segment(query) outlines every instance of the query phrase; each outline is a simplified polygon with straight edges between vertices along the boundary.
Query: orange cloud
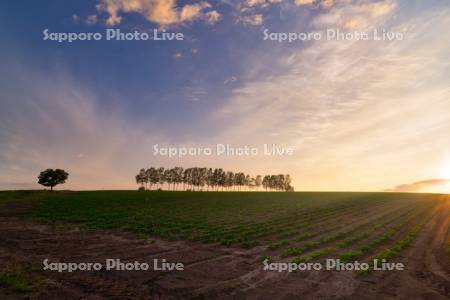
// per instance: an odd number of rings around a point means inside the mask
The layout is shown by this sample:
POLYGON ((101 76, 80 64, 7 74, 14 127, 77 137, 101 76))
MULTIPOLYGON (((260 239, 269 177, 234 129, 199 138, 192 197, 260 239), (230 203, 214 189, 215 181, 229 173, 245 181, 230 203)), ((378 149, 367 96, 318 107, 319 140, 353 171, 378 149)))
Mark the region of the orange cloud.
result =
POLYGON ((382 2, 379 2, 368 5, 368 8, 372 16, 376 17, 385 15, 393 11, 396 7, 396 3, 395 3, 391 1, 386 1, 382 2))
POLYGON ((418 191, 429 188, 443 185, 448 184, 450 183, 450 179, 428 179, 430 180, 425 180, 411 183, 398 185, 391 189, 386 190, 392 192, 413 192, 418 191))
POLYGON ((257 26, 261 25, 263 22, 263 16, 260 14, 255 14, 253 15, 240 17, 238 21, 239 21, 246 25, 257 26))
POLYGON ((246 0, 246 5, 251 7, 256 6, 262 5, 266 3, 266 1, 264 0, 246 0))
POLYGON ((314 4, 318 4, 325 8, 329 8, 333 6, 335 4, 335 0, 295 0, 295 4, 299 6, 309 6, 314 4))
POLYGON ((311 5, 317 1, 315 0, 295 0, 295 4, 300 6, 307 5, 311 5))
MULTIPOLYGON (((319 15, 313 22, 316 27, 341 27, 348 30, 361 29, 376 23, 384 19, 394 12, 398 5, 392 0, 382 0, 374 3, 368 2, 351 3, 351 0, 321 0, 320 5, 325 8, 329 8, 334 7, 327 14, 319 15), (340 5, 335 5, 339 3, 340 5)), ((308 2, 311 0, 299 0, 302 1, 308 2)))
POLYGON ((106 12, 108 15, 106 22, 107 26, 112 26, 120 24, 123 18, 118 13, 137 13, 142 15, 148 20, 161 26, 169 26, 197 20, 202 19, 209 23, 215 23, 220 19, 220 15, 216 10, 205 11, 211 8, 210 4, 204 1, 192 4, 187 4, 178 8, 176 0, 100 0, 100 2, 97 6, 98 11, 106 12))

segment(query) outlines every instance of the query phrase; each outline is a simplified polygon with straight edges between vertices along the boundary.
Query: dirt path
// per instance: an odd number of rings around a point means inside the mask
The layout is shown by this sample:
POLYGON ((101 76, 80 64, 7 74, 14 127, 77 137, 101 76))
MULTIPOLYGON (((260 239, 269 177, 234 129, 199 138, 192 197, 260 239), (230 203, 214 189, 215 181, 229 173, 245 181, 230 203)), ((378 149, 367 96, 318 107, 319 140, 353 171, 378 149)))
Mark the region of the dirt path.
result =
POLYGON ((364 297, 383 299, 450 299, 450 266, 449 255, 447 251, 448 243, 450 236, 450 202, 441 207, 437 214, 427 225, 420 236, 408 250, 403 254, 401 261, 406 264, 407 268, 406 272, 387 273, 375 274, 368 280, 363 281, 353 295, 355 299, 364 295, 364 297))
POLYGON ((252 250, 225 248, 188 242, 170 242, 157 239, 144 240, 133 234, 103 231, 82 231, 76 228, 59 225, 50 226, 22 220, 17 215, 31 207, 28 203, 9 203, 0 209, 0 269, 21 274, 29 280, 40 282, 31 293, 24 294, 1 288, 0 293, 1 299, 197 299, 213 298, 228 299, 450 299, 450 269, 449 258, 445 248, 450 235, 450 205, 443 207, 401 259, 409 269, 403 272, 382 272, 363 278, 355 277, 352 272, 309 272, 283 273, 263 271, 263 264, 257 261, 261 251, 256 248, 252 250), (37 271, 43 267, 43 260, 48 259, 52 262, 99 262, 103 264, 107 258, 116 258, 125 261, 147 262, 152 268, 154 259, 184 263, 184 271, 100 271, 61 273, 54 271, 37 271))

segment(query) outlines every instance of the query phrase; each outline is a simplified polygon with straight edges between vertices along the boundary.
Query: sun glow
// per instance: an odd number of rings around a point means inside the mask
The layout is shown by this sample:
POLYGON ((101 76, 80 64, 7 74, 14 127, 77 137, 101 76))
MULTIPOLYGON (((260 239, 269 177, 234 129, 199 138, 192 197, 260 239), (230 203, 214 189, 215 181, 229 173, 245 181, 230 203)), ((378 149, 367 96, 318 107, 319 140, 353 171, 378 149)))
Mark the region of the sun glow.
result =
POLYGON ((439 192, 448 193, 450 194, 450 160, 446 160, 442 165, 439 170, 439 174, 440 178, 446 181, 441 187, 439 192))
POLYGON ((449 160, 442 165, 440 169, 440 177, 444 179, 450 179, 450 160, 449 160))

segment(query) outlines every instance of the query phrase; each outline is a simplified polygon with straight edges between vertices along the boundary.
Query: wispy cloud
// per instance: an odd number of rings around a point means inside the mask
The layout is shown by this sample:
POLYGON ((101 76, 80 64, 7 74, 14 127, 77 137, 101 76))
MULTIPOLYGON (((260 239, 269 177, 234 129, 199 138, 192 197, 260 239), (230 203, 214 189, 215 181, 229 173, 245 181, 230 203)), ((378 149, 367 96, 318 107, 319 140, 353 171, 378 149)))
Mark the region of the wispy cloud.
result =
POLYGON ((431 179, 427 180, 419 181, 413 183, 405 184, 398 185, 391 189, 387 189, 386 191, 393 192, 415 192, 432 188, 436 188, 436 186, 443 186, 449 184, 450 184, 450 180, 448 179, 431 179))
POLYGON ((263 18, 262 14, 254 14, 252 15, 245 16, 241 16, 238 18, 238 22, 241 22, 246 25, 254 26, 258 26, 262 24, 263 22, 263 18))
POLYGON ((339 5, 330 10, 326 11, 326 13, 320 14, 314 20, 313 25, 320 28, 323 27, 335 27, 354 30, 357 29, 362 30, 369 26, 375 27, 379 21, 386 20, 386 17, 394 13, 397 7, 397 2, 393 0, 382 0, 377 2, 363 1, 358 3, 350 4, 348 3, 339 5))
MULTIPOLYGON (((381 1, 378 7, 365 8, 361 12, 366 19, 366 30, 379 26, 393 31, 405 33, 404 41, 318 41, 307 44, 303 47, 281 47, 270 40, 262 52, 252 53, 253 64, 249 69, 247 76, 241 76, 241 84, 233 92, 233 96, 214 114, 214 121, 228 124, 222 132, 221 139, 238 143, 258 143, 271 141, 295 146, 297 155, 290 162, 291 173, 298 174, 296 183, 316 189, 382 189, 401 178, 422 177, 428 168, 428 176, 433 176, 430 166, 439 164, 438 159, 445 156, 450 142, 447 136, 450 131, 450 91, 447 80, 450 73, 450 64, 444 57, 450 53, 450 37, 441 35, 450 25, 450 10, 434 10, 419 13, 405 21, 395 10, 396 5, 389 1, 381 1), (271 72, 262 72, 269 62, 271 72)), ((318 15, 312 22, 319 31, 330 25, 343 29, 345 25, 342 21, 363 7, 359 3, 332 7, 327 13, 318 15), (324 22, 328 17, 336 22, 324 22)))
POLYGON ((63 168, 70 172, 70 179, 64 188, 79 189, 118 188, 134 188, 133 173, 150 159, 153 142, 165 140, 155 132, 148 136, 145 128, 127 120, 118 109, 111 106, 101 108, 97 97, 90 87, 75 80, 62 69, 51 71, 40 71, 24 65, 19 66, 19 60, 15 60, 14 68, 10 68, 8 74, 0 72, 2 80, 2 108, 0 112, 0 169, 0 189, 17 188, 37 188, 37 176, 40 171, 47 168, 63 168), (20 86, 21 92, 17 94, 15 88, 20 86))

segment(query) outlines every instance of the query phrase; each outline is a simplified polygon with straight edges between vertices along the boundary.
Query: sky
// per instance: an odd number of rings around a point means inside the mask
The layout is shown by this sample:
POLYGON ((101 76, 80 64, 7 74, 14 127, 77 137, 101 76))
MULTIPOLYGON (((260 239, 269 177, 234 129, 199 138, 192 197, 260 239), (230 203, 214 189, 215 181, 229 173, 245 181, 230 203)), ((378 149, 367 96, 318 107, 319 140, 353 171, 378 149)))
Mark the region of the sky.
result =
POLYGON ((38 188, 37 175, 46 168, 62 168, 71 173, 64 189, 136 189, 134 175, 142 168, 153 166, 174 167, 208 166, 253 174, 291 174, 295 190, 324 191, 393 191, 450 193, 450 3, 446 0, 193 0, 130 0, 60 1, 52 0, 18 1, 0 3, 0 190, 38 188), (125 41, 99 40, 64 42, 43 39, 46 28, 51 33, 104 33, 108 29, 119 29, 123 32, 151 33, 155 30, 183 34, 184 39, 176 41, 125 41), (352 33, 360 32, 372 34, 374 29, 399 34, 402 38, 380 40, 330 39, 279 41, 265 38, 267 33, 325 33, 329 30, 352 33), (153 147, 172 147, 215 148, 217 144, 228 144, 232 147, 253 147, 259 150, 258 155, 241 156, 201 155, 178 157, 155 155, 153 147), (263 144, 294 149, 293 155, 263 155, 263 144))

